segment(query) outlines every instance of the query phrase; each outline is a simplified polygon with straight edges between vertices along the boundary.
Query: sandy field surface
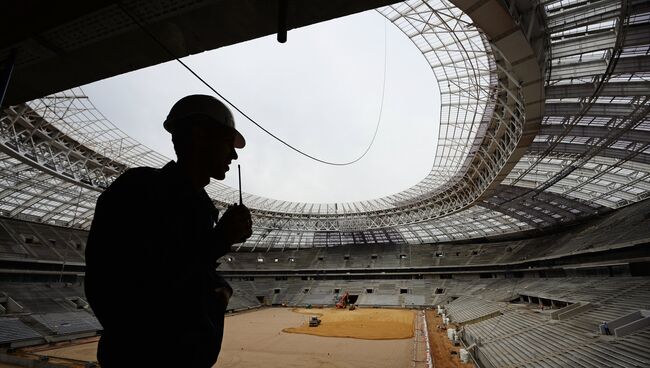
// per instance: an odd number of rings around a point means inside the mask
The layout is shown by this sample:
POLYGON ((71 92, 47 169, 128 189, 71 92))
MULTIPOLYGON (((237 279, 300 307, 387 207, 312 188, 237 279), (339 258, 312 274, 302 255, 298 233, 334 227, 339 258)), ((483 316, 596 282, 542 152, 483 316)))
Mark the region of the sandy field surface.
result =
MULTIPOLYGON (((288 308, 270 308, 226 316, 224 339, 220 356, 215 368, 301 368, 305 367, 316 368, 390 368, 411 367, 413 340, 409 338, 390 340, 367 340, 356 338, 325 337, 283 332, 282 330, 289 327, 299 327, 308 321, 310 315, 317 311, 327 314, 327 310, 308 310, 308 314, 295 312, 288 308)), ((89 361, 96 361, 97 338, 49 349, 38 349, 37 354, 89 361)), ((396 317, 401 314, 388 313, 393 320, 402 320, 404 324, 410 323, 412 336, 413 311, 383 310, 389 312, 406 312, 406 316, 396 317)), ((366 315, 374 321, 380 321, 379 310, 370 309, 365 314, 363 308, 355 311, 341 311, 357 316, 366 315)), ((0 368, 15 367, 11 365, 3 366, 0 362, 0 368)), ((339 320, 344 319, 345 314, 339 314, 339 320)))
POLYGON ((347 309, 326 308, 320 309, 309 309, 299 308, 292 311, 305 315, 305 319, 301 326, 282 329, 284 332, 308 334, 318 336, 339 337, 380 340, 387 339, 401 339, 412 338, 414 334, 414 311, 397 309, 367 309, 361 308, 351 311, 347 309), (318 315, 322 322, 319 327, 309 327, 308 322, 311 315, 318 315))
POLYGON ((96 338, 88 339, 81 341, 76 341, 71 344, 65 345, 51 349, 34 351, 34 353, 40 355, 46 355, 51 357, 55 357, 78 360, 81 361, 96 361, 97 344, 99 339, 98 337, 96 338))
POLYGON ((386 340, 369 340, 345 338, 325 337, 283 332, 282 330, 288 326, 299 326, 308 320, 309 315, 294 312, 290 309, 278 308, 271 308, 254 312, 239 314, 227 317, 225 335, 221 354, 215 368, 301 368, 305 367, 322 368, 391 368, 410 367, 413 343, 412 339, 386 340))
POLYGON ((13 365, 6 363, 4 363, 0 362, 0 368, 24 368, 22 367, 17 365, 13 365))

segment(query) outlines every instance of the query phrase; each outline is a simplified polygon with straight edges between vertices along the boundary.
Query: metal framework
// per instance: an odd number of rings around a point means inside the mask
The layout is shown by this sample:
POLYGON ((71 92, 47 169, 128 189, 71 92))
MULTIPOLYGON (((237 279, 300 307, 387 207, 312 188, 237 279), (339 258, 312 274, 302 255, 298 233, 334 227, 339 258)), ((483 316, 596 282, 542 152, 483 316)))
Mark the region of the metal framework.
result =
MULTIPOLYGON (((408 190, 376 200, 329 204, 288 202, 244 194, 245 202, 253 209, 255 233, 239 250, 316 247, 361 243, 425 243, 485 237, 557 225, 642 200, 650 194, 650 81, 650 10, 647 2, 636 0, 550 0, 538 2, 490 0, 484 6, 459 9, 448 0, 411 0, 377 10, 408 36, 430 65, 437 79, 442 101, 437 151, 431 172, 424 180, 408 190)), ((0 215, 88 229, 97 197, 121 172, 132 166, 162 166, 168 159, 133 140, 114 126, 95 109, 79 88, 4 109, 0 119, 0 215)), ((219 206, 238 199, 238 191, 214 181, 206 190, 219 206)))
POLYGON ((602 1, 593 2, 579 1, 549 1, 545 3, 548 33, 551 43, 551 66, 548 70, 546 88, 547 94, 546 111, 540 132, 526 154, 502 183, 531 189, 536 193, 553 193, 594 206, 617 208, 647 198, 650 190, 650 122, 647 115, 650 110, 650 6, 644 1, 602 1))

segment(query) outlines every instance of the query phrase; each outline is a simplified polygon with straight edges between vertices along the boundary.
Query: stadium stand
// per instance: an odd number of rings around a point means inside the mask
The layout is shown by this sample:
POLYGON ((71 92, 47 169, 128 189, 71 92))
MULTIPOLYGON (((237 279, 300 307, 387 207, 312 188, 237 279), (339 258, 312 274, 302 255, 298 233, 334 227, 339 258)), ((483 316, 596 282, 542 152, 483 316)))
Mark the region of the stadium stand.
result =
POLYGON ((31 222, 17 219, 5 218, 0 217, 0 258, 5 259, 12 258, 46 260, 83 264, 85 244, 87 237, 87 232, 69 228, 31 222))
MULTIPOLYGON (((648 236, 646 229, 647 220, 642 214, 647 211, 650 202, 646 201, 552 234, 516 240, 466 244, 412 245, 390 246, 362 245, 351 247, 317 248, 279 252, 235 252, 223 258, 219 269, 230 279, 235 291, 228 310, 237 311, 268 305, 304 306, 309 305, 333 305, 344 290, 358 296, 357 304, 362 306, 423 307, 449 302, 450 314, 454 322, 462 323, 490 315, 497 311, 511 318, 509 309, 501 306, 512 299, 543 301, 551 306, 585 303, 589 305, 589 310, 564 322, 574 330, 594 332, 599 322, 612 320, 626 313, 648 308, 647 292, 650 285, 644 278, 627 282, 629 286, 622 290, 619 284, 602 283, 600 278, 506 279, 495 280, 494 277, 512 277, 514 272, 525 272, 530 262, 554 259, 562 268, 561 276, 569 276, 584 270, 622 268, 621 275, 629 275, 631 271, 626 252, 611 257, 611 251, 627 249, 644 251, 648 236), (598 254, 600 250, 610 259, 606 264, 578 262, 576 269, 565 258, 582 254, 598 254), (404 278, 400 270, 406 270, 410 280, 372 280, 387 271, 395 278, 404 278), (347 280, 349 271, 358 271, 375 276, 358 276, 366 280, 347 280), (465 272, 473 267, 498 267, 490 270, 480 269, 463 276, 456 266, 463 266, 465 272), (335 272, 335 280, 324 280, 319 274, 324 271, 335 272), (428 270, 421 279, 415 279, 421 270, 428 270), (619 230, 622 221, 631 231, 619 230), (606 299, 610 300, 607 308, 599 304, 606 299), (611 265, 611 259, 623 258, 616 262, 619 266, 611 265), (616 298, 625 293, 630 298, 616 298), (449 280, 440 278, 451 276, 449 280)), ((45 224, 29 224, 23 220, 1 219, 4 250, 17 250, 15 254, 5 254, 0 257, 0 262, 15 261, 16 255, 25 262, 21 277, 38 281, 47 273, 50 283, 36 283, 28 288, 21 282, 1 282, 0 290, 17 302, 31 315, 31 323, 53 332, 52 326, 71 326, 63 329, 66 333, 97 329, 96 321, 86 322, 83 292, 81 286, 62 287, 55 282, 62 279, 61 267, 71 267, 74 263, 63 263, 64 239, 74 239, 82 245, 86 235, 82 232, 45 224), (19 235, 28 233, 41 243, 36 247, 19 235), (50 265, 48 271, 33 272, 29 269, 36 265, 50 265), (56 239, 54 243, 42 239, 56 239)), ((534 276, 541 276, 535 267, 534 276)))
POLYGON ((600 216, 547 234, 528 234, 527 238, 504 241, 494 240, 481 243, 454 243, 440 244, 435 247, 426 244, 420 245, 365 245, 343 246, 328 248, 311 248, 298 250, 253 252, 245 251, 234 253, 223 258, 220 269, 226 271, 249 270, 295 270, 320 268, 325 269, 363 269, 404 268, 487 265, 502 265, 588 254, 643 245, 650 242, 650 228, 647 215, 650 211, 650 201, 646 200, 618 211, 600 216))
POLYGON ((41 342, 41 335, 30 328, 18 318, 10 318, 2 317, 0 320, 0 345, 12 343, 22 343, 26 341, 32 340, 35 342, 41 342))
MULTIPOLYGON (((603 321, 610 322, 631 311, 647 308, 649 301, 650 280, 646 278, 567 278, 569 279, 522 281, 512 287, 523 300, 535 300, 534 304, 516 304, 500 310, 500 315, 481 321, 463 326, 465 339, 468 345, 477 344, 477 357, 488 367, 513 366, 548 367, 571 366, 600 367, 646 366, 650 360, 650 349, 633 349, 634 344, 648 337, 650 330, 647 326, 623 338, 603 336, 599 333, 599 326, 603 321), (552 304, 545 310, 540 309, 542 301, 561 300, 572 304, 586 301, 594 306, 559 321, 552 318, 552 304)), ((452 317, 454 312, 452 301, 447 307, 452 317)), ((463 304, 466 308, 472 308, 474 303, 463 304)))
POLYGON ((56 335, 67 334, 82 332, 96 331, 101 330, 101 326, 95 317, 83 312, 65 312, 61 313, 33 314, 32 318, 50 330, 56 335))
POLYGON ((471 296, 461 296, 445 306, 448 315, 451 319, 452 322, 461 324, 468 323, 500 313, 506 307, 501 303, 497 303, 487 300, 485 300, 471 296))
POLYGON ((101 326, 90 310, 84 296, 83 289, 79 284, 75 285, 55 282, 47 283, 0 282, 0 299, 0 303, 3 307, 0 316, 0 326, 6 326, 6 333, 2 333, 2 344, 14 347, 79 338, 96 335, 101 330, 101 326), (10 298, 12 305, 8 305, 10 298))

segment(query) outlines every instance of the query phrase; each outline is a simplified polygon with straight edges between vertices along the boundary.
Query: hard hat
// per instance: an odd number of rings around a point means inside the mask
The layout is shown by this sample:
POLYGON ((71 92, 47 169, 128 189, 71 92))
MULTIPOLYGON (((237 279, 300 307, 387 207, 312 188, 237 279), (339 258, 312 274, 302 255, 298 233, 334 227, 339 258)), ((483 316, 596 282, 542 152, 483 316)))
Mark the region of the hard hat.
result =
POLYGON ((176 125, 179 121, 192 116, 197 115, 207 116, 212 121, 224 127, 231 129, 235 132, 234 148, 243 148, 246 143, 244 138, 239 131, 236 130, 233 116, 230 110, 224 103, 212 96, 195 94, 187 96, 182 98, 174 104, 163 124, 164 129, 171 133, 176 129, 176 125))

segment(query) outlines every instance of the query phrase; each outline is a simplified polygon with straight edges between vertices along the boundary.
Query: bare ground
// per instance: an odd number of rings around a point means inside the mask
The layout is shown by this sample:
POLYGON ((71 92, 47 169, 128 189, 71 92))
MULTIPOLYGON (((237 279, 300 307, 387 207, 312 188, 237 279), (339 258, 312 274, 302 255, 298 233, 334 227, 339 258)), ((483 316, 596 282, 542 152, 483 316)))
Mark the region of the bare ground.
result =
POLYGON ((308 334, 317 336, 336 337, 343 337, 375 340, 412 338, 414 334, 414 311, 398 309, 386 309, 358 308, 353 311, 346 309, 327 308, 321 309, 308 309, 300 308, 293 311, 305 315, 305 320, 301 326, 282 329, 284 332, 308 334), (315 328, 307 326, 310 315, 319 315, 322 321, 321 325, 315 328))
POLYGON ((292 326, 300 326, 310 316, 293 312, 289 309, 272 308, 261 310, 257 312, 231 316, 227 318, 225 336, 221 354, 215 368, 237 368, 241 367, 254 368, 290 368, 294 367, 335 368, 341 367, 370 368, 389 368, 410 367, 413 343, 412 339, 386 340, 371 340, 315 336, 282 332, 282 329, 292 326))
POLYGON ((472 368, 475 366, 471 363, 461 363, 459 353, 460 347, 454 346, 448 338, 446 329, 438 331, 437 326, 442 324, 442 320, 440 316, 438 316, 435 310, 426 310, 427 325, 429 332, 429 341, 431 353, 435 368, 472 368), (456 354, 451 354, 453 350, 456 354))
MULTIPOLYGON (((357 338, 325 337, 283 332, 283 328, 299 327, 308 320, 309 315, 298 313, 286 308, 271 308, 226 316, 224 339, 220 356, 215 368, 296 368, 300 367, 327 368, 347 368, 353 366, 357 368, 388 368, 411 367, 413 339, 407 338, 388 340, 369 340, 357 338)), ((97 338, 52 347, 43 347, 31 349, 31 353, 85 361, 96 361, 97 338)), ((344 311, 350 314, 339 314, 343 319, 364 315, 371 316, 375 319, 381 318, 379 310, 352 314, 364 310, 360 309, 356 311, 344 311)), ((411 335, 412 329, 413 311, 404 311, 407 315, 394 314, 391 309, 388 319, 408 321, 410 313, 411 335)), ((347 327, 355 324, 350 320, 347 327)), ((309 310, 309 314, 319 310, 309 310)), ((80 366, 69 362, 71 366, 80 366)), ((4 367, 0 362, 0 368, 4 367)))

